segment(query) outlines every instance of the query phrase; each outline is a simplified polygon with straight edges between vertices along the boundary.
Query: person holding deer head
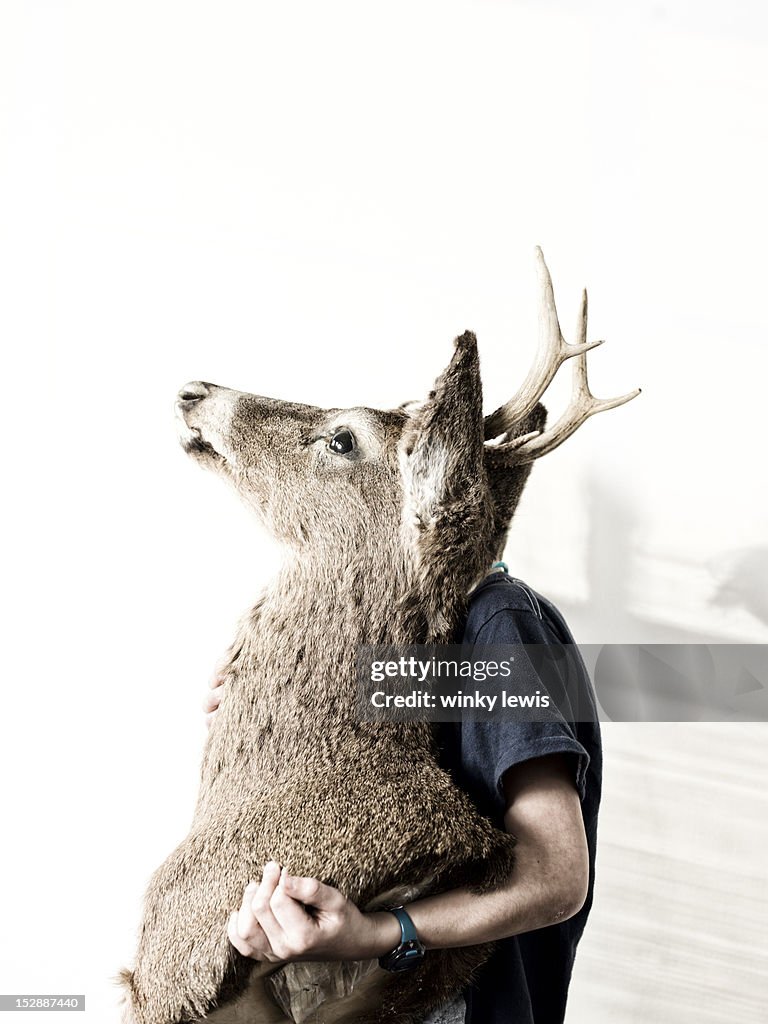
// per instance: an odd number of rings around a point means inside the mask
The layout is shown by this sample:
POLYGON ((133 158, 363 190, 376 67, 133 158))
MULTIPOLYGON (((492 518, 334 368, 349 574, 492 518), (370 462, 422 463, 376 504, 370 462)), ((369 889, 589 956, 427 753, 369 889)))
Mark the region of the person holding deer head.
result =
MULTIPOLYGON (((357 653, 361 645, 430 643, 573 643, 555 607, 505 571, 487 572, 503 550, 508 528, 534 460, 560 443, 593 413, 627 402, 636 392, 607 402, 592 397, 586 380, 586 295, 576 344, 566 344, 560 331, 549 274, 540 251, 543 354, 514 399, 484 418, 476 338, 469 331, 456 339, 454 356, 425 402, 391 410, 314 408, 194 382, 178 393, 180 442, 196 461, 227 479, 292 555, 242 623, 206 708, 215 716, 205 749, 199 798, 189 836, 157 871, 149 888, 135 969, 124 972, 130 1024, 174 1024, 187 1020, 323 1021, 327 1024, 423 1021, 436 1011, 486 1024, 513 1019, 519 1024, 562 1021, 572 962, 591 899, 601 764, 598 725, 560 718, 537 726, 462 723, 436 736, 426 723, 360 723, 354 711, 357 653), (552 429, 544 430, 546 414, 539 400, 561 363, 574 359, 574 401, 552 429)), ((593 700, 585 674, 580 699, 593 700)))

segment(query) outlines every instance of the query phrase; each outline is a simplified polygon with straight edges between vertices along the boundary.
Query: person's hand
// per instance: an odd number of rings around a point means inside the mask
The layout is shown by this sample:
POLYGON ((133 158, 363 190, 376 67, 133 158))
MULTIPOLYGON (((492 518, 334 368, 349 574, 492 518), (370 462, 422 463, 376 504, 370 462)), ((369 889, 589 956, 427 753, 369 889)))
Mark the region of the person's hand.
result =
POLYGON ((203 708, 206 714, 206 724, 209 729, 220 704, 223 694, 224 675, 222 669, 217 669, 211 679, 209 684, 210 688, 203 704, 203 708))
POLYGON ((228 937, 233 946, 245 956, 274 963, 292 960, 361 960, 382 956, 397 946, 400 940, 400 928, 395 916, 386 912, 363 913, 338 890, 312 878, 291 876, 274 861, 264 866, 261 883, 252 882, 246 887, 240 909, 231 914, 228 924, 228 937))

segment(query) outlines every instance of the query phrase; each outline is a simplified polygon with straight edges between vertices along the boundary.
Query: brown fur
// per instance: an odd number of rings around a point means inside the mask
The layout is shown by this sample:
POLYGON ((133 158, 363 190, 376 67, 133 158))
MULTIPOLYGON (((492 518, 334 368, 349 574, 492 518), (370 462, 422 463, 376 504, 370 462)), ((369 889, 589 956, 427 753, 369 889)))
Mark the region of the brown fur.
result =
MULTIPOLYGON (((355 662, 360 644, 450 641, 460 623, 469 591, 500 550, 530 468, 511 465, 484 445, 481 384, 475 336, 465 333, 429 399, 413 411, 322 410, 196 384, 201 396, 180 397, 183 446, 201 463, 226 478, 290 552, 283 569, 241 623, 227 660, 224 696, 205 748, 198 801, 189 835, 153 875, 147 894, 134 971, 122 973, 128 997, 127 1019, 139 1024, 174 1024, 201 1019, 244 992, 256 965, 236 952, 225 937, 228 914, 239 906, 246 883, 272 858, 294 873, 324 879, 364 907, 388 890, 416 887, 422 894, 467 884, 479 891, 499 885, 512 871, 514 839, 490 825, 439 766, 432 732, 425 724, 360 724, 355 715, 355 662), (351 458, 329 452, 326 437, 344 424, 358 436, 359 448, 351 458)), ((392 977, 382 974, 384 993, 357 1021, 413 1024, 464 986, 491 949, 478 947, 430 952, 419 971, 392 977)), ((540 406, 518 432, 544 424, 540 406)), ((322 1006, 316 1020, 333 1020, 322 1006)), ((254 1007, 252 1024, 265 1019, 254 1007)))

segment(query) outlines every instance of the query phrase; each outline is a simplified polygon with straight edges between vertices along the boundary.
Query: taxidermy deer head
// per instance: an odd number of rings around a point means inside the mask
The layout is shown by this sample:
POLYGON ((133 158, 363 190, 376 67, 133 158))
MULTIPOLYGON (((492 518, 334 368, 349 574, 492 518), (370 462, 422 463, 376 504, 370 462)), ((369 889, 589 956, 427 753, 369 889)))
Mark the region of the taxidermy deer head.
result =
POLYGON ((609 400, 592 396, 587 380, 587 352, 602 342, 587 342, 587 292, 583 292, 576 337, 571 344, 564 340, 557 315, 551 279, 540 248, 536 250, 540 292, 540 341, 538 357, 515 397, 484 419, 476 337, 468 331, 456 339, 454 356, 426 401, 384 411, 369 408, 325 409, 248 394, 201 382, 189 383, 180 393, 177 405, 182 445, 202 465, 225 477, 276 538, 291 546, 317 569, 361 563, 371 556, 387 556, 394 567, 402 569, 405 588, 418 591, 424 619, 421 639, 439 639, 456 625, 437 607, 445 604, 445 590, 429 599, 436 585, 464 593, 504 548, 506 534, 534 460, 560 446, 590 415, 625 404, 639 393, 639 389, 609 400), (545 430, 546 412, 540 400, 561 365, 570 358, 573 368, 573 394, 567 409, 552 427, 545 430))

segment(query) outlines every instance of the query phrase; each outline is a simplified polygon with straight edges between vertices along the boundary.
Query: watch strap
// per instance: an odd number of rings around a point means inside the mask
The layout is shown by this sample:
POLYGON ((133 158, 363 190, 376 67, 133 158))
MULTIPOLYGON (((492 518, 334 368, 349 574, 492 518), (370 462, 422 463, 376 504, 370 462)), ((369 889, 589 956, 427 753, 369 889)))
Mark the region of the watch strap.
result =
POLYGON ((401 931, 401 936, 400 945, 410 942, 415 942, 419 941, 418 935, 414 924, 410 916, 405 909, 402 907, 393 908, 389 911, 397 918, 401 931))
POLYGON ((425 948, 420 941, 414 924, 406 910, 402 906, 388 910, 396 917, 400 926, 401 936, 399 945, 389 953, 379 959, 379 966, 391 972, 398 972, 410 970, 416 968, 423 962, 425 955, 425 948))

